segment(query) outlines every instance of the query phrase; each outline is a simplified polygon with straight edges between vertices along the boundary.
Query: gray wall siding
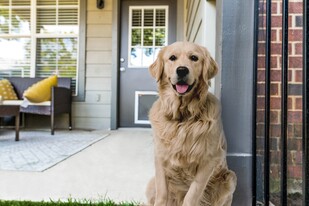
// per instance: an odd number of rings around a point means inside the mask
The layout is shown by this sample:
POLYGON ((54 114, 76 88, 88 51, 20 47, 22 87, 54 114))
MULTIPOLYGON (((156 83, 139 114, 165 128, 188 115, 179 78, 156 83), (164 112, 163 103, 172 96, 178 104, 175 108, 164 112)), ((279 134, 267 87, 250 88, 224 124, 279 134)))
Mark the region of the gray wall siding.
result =
POLYGON ((106 0, 104 9, 100 10, 96 8, 96 0, 87 0, 86 47, 86 67, 85 102, 73 102, 73 122, 74 128, 97 129, 110 129, 111 105, 111 90, 112 50, 112 0, 106 0))
MULTIPOLYGON (((186 27, 185 34, 187 41, 194 42, 201 45, 206 47, 214 59, 215 58, 216 44, 216 1, 194 0, 186 0, 186 27)), ((212 80, 212 85, 215 85, 215 81, 219 81, 219 74, 218 76, 212 80)), ((216 88, 211 86, 210 91, 215 93, 216 88)))
POLYGON ((221 92, 222 112, 223 123, 228 145, 228 157, 229 167, 235 171, 238 177, 238 183, 235 195, 235 200, 232 205, 251 205, 252 197, 252 132, 252 92, 253 64, 253 15, 254 1, 234 0, 217 0, 218 6, 217 10, 221 15, 221 21, 218 25, 221 35, 217 43, 220 56, 218 61, 222 70, 222 88, 221 92))
POLYGON ((202 11, 204 7, 203 8, 204 1, 202 0, 192 1, 194 0, 188 0, 187 3, 187 16, 186 21, 187 25, 186 30, 186 37, 188 41, 199 43, 203 43, 203 41, 201 38, 202 35, 203 37, 204 29, 204 25, 202 24, 204 19, 203 18, 203 12, 202 11))
POLYGON ((207 47, 213 57, 215 57, 215 53, 216 31, 216 1, 194 0, 188 0, 186 3, 186 29, 185 34, 188 41, 194 42, 207 47))

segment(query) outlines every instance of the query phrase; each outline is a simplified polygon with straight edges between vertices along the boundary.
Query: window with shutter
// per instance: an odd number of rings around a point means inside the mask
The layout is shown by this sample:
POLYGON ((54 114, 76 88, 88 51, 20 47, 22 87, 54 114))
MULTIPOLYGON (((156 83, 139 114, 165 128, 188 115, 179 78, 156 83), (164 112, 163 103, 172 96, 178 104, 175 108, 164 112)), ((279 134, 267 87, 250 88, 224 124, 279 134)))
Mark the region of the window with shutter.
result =
POLYGON ((79 38, 80 4, 79 0, 0 0, 0 78, 8 76, 35 77, 46 77, 56 73, 60 77, 72 77, 72 82, 73 94, 78 95, 77 87, 78 65, 79 38))

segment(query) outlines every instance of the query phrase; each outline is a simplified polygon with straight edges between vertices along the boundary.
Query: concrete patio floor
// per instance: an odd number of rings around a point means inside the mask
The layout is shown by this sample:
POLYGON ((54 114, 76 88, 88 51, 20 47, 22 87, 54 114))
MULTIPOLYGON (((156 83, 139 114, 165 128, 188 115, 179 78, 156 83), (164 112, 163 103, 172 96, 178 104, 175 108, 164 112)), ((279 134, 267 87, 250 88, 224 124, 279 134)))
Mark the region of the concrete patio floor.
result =
POLYGON ((82 151, 72 156, 66 160, 43 172, 0 171, 0 199, 7 200, 30 200, 34 201, 49 200, 67 200, 68 198, 94 200, 110 199, 116 202, 129 201, 146 202, 145 191, 149 179, 154 175, 153 146, 153 141, 150 129, 120 129, 116 131, 109 131, 109 136, 82 151))

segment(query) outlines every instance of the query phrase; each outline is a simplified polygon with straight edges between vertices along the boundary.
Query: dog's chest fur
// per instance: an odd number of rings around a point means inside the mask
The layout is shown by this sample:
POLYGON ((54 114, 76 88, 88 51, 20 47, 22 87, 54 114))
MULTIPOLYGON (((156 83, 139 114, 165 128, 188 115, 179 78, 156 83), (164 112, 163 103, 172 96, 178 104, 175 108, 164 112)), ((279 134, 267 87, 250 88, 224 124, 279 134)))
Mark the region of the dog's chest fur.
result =
POLYGON ((164 126, 165 128, 159 136, 161 138, 158 140, 162 145, 162 149, 164 149, 166 154, 168 154, 164 157, 168 160, 165 161, 171 161, 172 165, 176 165, 180 164, 184 166, 184 164, 188 164, 201 161, 201 156, 198 157, 195 151, 198 150, 198 146, 206 148, 207 140, 207 135, 196 131, 196 127, 202 126, 197 123, 191 123, 185 122, 171 121, 164 126))
MULTIPOLYGON (((212 122, 204 121, 201 119, 197 120, 189 120, 180 122, 178 121, 172 121, 162 122, 161 117, 157 116, 158 118, 156 122, 161 122, 160 124, 154 124, 154 130, 156 134, 155 140, 157 152, 161 157, 163 161, 163 166, 166 178, 167 178, 167 183, 170 193, 174 195, 175 199, 182 200, 194 180, 198 170, 199 165, 206 165, 205 159, 212 155, 208 152, 212 152, 207 148, 211 145, 218 144, 218 142, 214 142, 210 131, 204 128, 208 127, 211 131, 212 122)), ((175 205, 181 205, 180 203, 175 205)))
POLYGON ((195 111, 197 115, 192 115, 187 109, 188 107, 173 102, 170 107, 165 106, 164 102, 159 100, 154 104, 150 112, 150 118, 155 135, 156 154, 161 156, 164 163, 164 167, 166 171, 166 175, 173 178, 171 179, 192 180, 196 173, 198 165, 205 164, 206 159, 217 154, 212 154, 212 151, 216 151, 213 147, 219 148, 224 146, 223 136, 214 136, 214 134, 218 134, 218 124, 220 124, 218 117, 220 113, 214 96, 208 95, 207 101, 204 101, 204 106, 196 107, 195 111), (167 112, 169 108, 177 108, 177 112, 167 112), (176 118, 172 118, 167 114, 170 114, 173 113, 176 118), (174 106, 178 104, 178 108, 174 106), (211 112, 207 111, 211 109, 211 112))

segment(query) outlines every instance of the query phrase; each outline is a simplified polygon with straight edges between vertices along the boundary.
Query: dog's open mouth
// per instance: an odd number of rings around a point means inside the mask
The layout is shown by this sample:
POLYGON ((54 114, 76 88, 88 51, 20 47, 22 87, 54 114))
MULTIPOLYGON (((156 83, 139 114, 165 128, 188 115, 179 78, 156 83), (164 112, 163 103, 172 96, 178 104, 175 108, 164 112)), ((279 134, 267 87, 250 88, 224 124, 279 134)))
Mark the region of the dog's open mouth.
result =
POLYGON ((179 81, 176 85, 173 85, 173 87, 178 93, 182 95, 188 92, 192 89, 195 82, 191 85, 190 85, 183 81, 179 81))

